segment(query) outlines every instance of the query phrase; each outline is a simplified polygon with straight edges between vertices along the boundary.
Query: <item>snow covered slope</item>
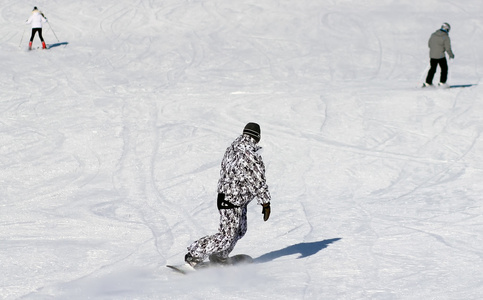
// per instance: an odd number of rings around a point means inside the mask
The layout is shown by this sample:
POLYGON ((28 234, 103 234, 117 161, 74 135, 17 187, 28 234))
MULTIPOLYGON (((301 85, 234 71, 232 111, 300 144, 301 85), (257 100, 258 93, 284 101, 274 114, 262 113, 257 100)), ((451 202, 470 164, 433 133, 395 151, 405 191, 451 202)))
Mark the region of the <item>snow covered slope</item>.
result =
MULTIPOLYGON (((0 257, 0 299, 479 299, 483 293, 483 160, 483 112, 481 79, 483 67, 483 7, 480 0, 376 1, 265 0, 261 1, 192 0, 38 1, 32 5, 15 0, 4 0, 0 9, 0 257), (249 231, 232 253, 249 253, 258 263, 238 268, 214 269, 183 277, 164 267, 167 263, 181 263, 187 247, 193 240, 217 230, 218 218, 215 202, 219 165, 225 149, 249 121, 260 123, 268 183, 273 197, 271 220, 263 223, 260 206, 249 206, 249 231), (445 21, 452 25, 451 37, 456 58, 450 65, 449 83, 478 85, 460 89, 419 89, 428 67, 427 39, 445 21), (26 51, 31 29, 23 24, 35 4, 51 21, 44 28, 44 37, 51 50, 26 51)), ((33 47, 41 45, 37 36, 33 47)))

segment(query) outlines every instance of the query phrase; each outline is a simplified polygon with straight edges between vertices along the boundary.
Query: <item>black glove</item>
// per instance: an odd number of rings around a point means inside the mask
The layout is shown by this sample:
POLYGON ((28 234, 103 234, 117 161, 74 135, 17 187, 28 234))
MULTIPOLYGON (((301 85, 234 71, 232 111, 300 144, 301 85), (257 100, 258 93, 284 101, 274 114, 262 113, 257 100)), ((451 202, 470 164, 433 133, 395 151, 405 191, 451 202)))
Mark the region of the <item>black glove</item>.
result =
POLYGON ((267 221, 269 218, 271 210, 270 207, 270 203, 266 203, 261 205, 263 206, 262 209, 262 214, 264 215, 263 217, 264 221, 267 221))

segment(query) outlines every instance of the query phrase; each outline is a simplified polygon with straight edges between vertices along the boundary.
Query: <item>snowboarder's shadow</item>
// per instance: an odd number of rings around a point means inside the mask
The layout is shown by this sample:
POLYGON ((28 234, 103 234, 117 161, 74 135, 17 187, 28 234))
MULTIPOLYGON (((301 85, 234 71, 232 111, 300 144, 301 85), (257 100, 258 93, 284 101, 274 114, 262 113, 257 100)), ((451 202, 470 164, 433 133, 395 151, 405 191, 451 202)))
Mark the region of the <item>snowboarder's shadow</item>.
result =
POLYGON ((341 239, 342 238, 336 238, 315 242, 305 243, 301 243, 297 244, 278 250, 267 253, 259 257, 254 259, 254 263, 263 263, 268 262, 274 260, 283 256, 287 256, 299 253, 300 255, 298 259, 306 257, 313 255, 317 253, 321 250, 328 247, 331 244, 341 239))
POLYGON ((60 42, 58 43, 51 44, 49 45, 49 49, 51 48, 58 47, 63 45, 67 46, 65 45, 68 45, 68 42, 60 42))

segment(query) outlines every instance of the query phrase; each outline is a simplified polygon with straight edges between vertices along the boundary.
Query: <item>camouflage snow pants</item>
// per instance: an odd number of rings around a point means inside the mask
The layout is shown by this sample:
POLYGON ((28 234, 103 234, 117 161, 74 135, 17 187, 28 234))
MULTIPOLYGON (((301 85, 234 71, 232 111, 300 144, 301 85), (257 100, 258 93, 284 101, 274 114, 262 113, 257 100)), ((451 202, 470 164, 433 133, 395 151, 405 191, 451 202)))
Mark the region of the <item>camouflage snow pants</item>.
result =
POLYGON ((234 248, 238 240, 244 236, 247 230, 247 205, 244 206, 224 209, 219 209, 220 217, 220 223, 218 233, 204 237, 192 243, 188 248, 189 253, 194 257, 202 260, 206 259, 209 255, 215 255, 221 258, 227 258, 234 248))

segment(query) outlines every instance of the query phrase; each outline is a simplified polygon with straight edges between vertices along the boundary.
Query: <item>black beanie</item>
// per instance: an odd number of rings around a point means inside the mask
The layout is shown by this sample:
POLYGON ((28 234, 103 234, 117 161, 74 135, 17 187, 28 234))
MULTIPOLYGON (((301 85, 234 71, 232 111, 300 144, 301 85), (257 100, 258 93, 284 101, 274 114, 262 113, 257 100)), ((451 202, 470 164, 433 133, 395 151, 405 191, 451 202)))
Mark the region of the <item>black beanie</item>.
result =
POLYGON ((244 134, 246 134, 254 138, 257 144, 259 142, 261 137, 261 133, 260 126, 256 123, 249 122, 244 128, 243 133, 244 134))

